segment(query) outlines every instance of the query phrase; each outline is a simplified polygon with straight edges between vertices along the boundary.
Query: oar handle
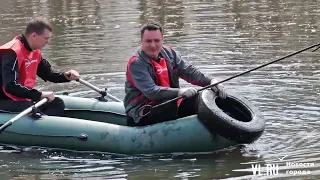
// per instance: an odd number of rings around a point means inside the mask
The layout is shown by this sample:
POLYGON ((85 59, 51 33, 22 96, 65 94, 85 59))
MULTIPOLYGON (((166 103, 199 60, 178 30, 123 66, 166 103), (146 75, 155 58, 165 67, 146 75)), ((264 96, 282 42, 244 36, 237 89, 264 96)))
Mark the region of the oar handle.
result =
POLYGON ((104 91, 90 83, 80 78, 75 81, 77 81, 86 86, 94 90, 103 96, 106 96, 114 101, 119 102, 121 102, 121 100, 111 95, 106 93, 106 91, 104 91))
POLYGON ((14 123, 15 121, 28 114, 31 112, 32 112, 33 107, 36 107, 37 108, 42 105, 48 101, 48 98, 44 98, 38 102, 30 107, 26 109, 8 121, 0 127, 0 133, 5 129, 14 123))

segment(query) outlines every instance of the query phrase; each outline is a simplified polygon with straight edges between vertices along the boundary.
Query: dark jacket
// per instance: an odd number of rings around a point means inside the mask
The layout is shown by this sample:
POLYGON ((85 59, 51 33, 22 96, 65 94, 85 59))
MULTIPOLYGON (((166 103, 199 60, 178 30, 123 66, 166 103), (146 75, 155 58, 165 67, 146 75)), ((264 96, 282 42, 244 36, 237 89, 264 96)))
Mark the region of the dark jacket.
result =
POLYGON ((163 48, 160 54, 162 57, 166 59, 170 82, 171 87, 163 87, 159 86, 157 81, 156 71, 151 62, 151 60, 139 47, 130 59, 127 67, 125 87, 125 94, 124 103, 126 114, 132 118, 138 123, 140 120, 138 109, 144 105, 149 104, 155 105, 178 96, 179 87, 179 77, 183 79, 192 84, 200 86, 205 86, 209 85, 212 78, 207 77, 197 69, 197 68, 183 60, 181 56, 175 51, 173 49, 163 48))
MULTIPOLYGON (((42 93, 35 89, 30 89, 26 87, 21 85, 18 80, 19 79, 19 75, 17 63, 16 64, 17 57, 14 51, 10 50, 2 50, 0 53, 0 66, 1 68, 0 73, 1 77, 0 82, 0 99, 9 99, 4 93, 2 89, 2 85, 5 88, 6 92, 18 97, 32 99, 30 100, 36 101, 40 100, 41 94, 42 93)), ((42 58, 38 66, 37 73, 38 76, 45 81, 55 82, 53 83, 69 82, 62 72, 55 72, 51 67, 50 63, 46 59, 42 58)), ((24 36, 22 35, 18 38, 24 45, 24 46, 28 51, 32 51, 24 36)))

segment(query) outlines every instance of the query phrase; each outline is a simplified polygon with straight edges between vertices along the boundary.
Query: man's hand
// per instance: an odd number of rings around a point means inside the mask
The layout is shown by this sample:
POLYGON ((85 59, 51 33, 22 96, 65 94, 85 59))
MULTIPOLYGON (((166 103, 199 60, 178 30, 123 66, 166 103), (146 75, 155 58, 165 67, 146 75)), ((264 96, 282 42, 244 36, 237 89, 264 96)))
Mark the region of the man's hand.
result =
MULTIPOLYGON (((219 84, 218 85, 211 87, 212 91, 218 94, 218 96, 222 98, 223 99, 225 99, 227 96, 227 94, 225 90, 223 85, 219 84)), ((211 80, 211 84, 214 84, 218 82, 217 80, 213 79, 211 80)))
POLYGON ((50 91, 43 91, 45 92, 41 92, 41 99, 46 98, 48 98, 48 102, 50 102, 54 100, 55 99, 55 95, 54 92, 50 91))
POLYGON ((197 90, 194 88, 180 88, 178 94, 178 96, 182 96, 188 98, 196 95, 197 94, 197 90))
POLYGON ((65 77, 69 80, 75 80, 79 79, 80 76, 78 72, 74 70, 70 70, 64 73, 65 77))

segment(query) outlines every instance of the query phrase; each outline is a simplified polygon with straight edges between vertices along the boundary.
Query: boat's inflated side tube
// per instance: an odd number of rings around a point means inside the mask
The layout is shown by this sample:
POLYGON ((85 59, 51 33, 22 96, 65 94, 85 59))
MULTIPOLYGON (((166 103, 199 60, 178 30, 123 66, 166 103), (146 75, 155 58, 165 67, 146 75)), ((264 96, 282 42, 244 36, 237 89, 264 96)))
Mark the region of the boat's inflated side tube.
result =
POLYGON ((211 132, 216 133, 228 139, 242 144, 245 143, 251 143, 258 139, 262 134, 265 128, 265 120, 259 110, 252 105, 245 99, 233 93, 229 92, 226 99, 222 99, 218 97, 212 90, 205 90, 199 95, 198 114, 199 118, 203 123, 211 132))

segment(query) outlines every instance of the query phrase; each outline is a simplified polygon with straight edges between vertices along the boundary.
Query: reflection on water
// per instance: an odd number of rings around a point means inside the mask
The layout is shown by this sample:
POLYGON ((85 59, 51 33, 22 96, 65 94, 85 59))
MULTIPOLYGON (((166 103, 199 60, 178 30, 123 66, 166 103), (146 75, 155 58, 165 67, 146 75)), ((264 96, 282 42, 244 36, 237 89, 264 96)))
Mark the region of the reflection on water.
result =
MULTIPOLYGON (((113 95, 123 99, 126 62, 139 43, 139 29, 142 24, 150 20, 157 20, 165 26, 165 44, 173 46, 177 50, 189 61, 206 73, 221 79, 228 77, 299 50, 319 42, 319 9, 317 0, 300 1, 296 0, 281 1, 262 1, 234 0, 221 1, 199 0, 192 1, 172 0, 133 0, 127 1, 121 0, 87 1, 75 0, 47 1, 25 0, 3 0, 0 9, 0 44, 4 43, 23 30, 25 22, 32 16, 43 15, 50 19, 54 28, 52 42, 44 49, 43 54, 55 68, 63 70, 73 68, 81 72, 83 78, 102 88, 107 87, 113 95)), ((286 170, 309 170, 312 176, 303 176, 316 179, 320 172, 319 140, 320 94, 320 67, 319 52, 308 51, 299 55, 291 57, 225 83, 226 88, 245 97, 260 109, 267 121, 267 127, 262 137, 253 144, 236 147, 207 155, 188 155, 178 154, 158 156, 117 156, 99 153, 93 154, 87 153, 61 152, 30 148, 20 149, 12 147, 2 147, 0 155, 0 171, 1 179, 51 179, 55 178, 68 179, 93 179, 101 177, 119 179, 187 179, 193 177, 204 179, 260 179, 275 178, 275 176, 253 176, 251 164, 278 164, 280 171, 278 177, 293 179, 299 176, 286 173, 286 170), (301 163, 314 163, 314 167, 287 167, 286 162, 301 163)), ((68 91, 77 96, 98 96, 79 83, 59 84, 45 83, 39 79, 38 86, 42 90, 68 91)), ((184 81, 181 86, 189 86, 184 81)))

